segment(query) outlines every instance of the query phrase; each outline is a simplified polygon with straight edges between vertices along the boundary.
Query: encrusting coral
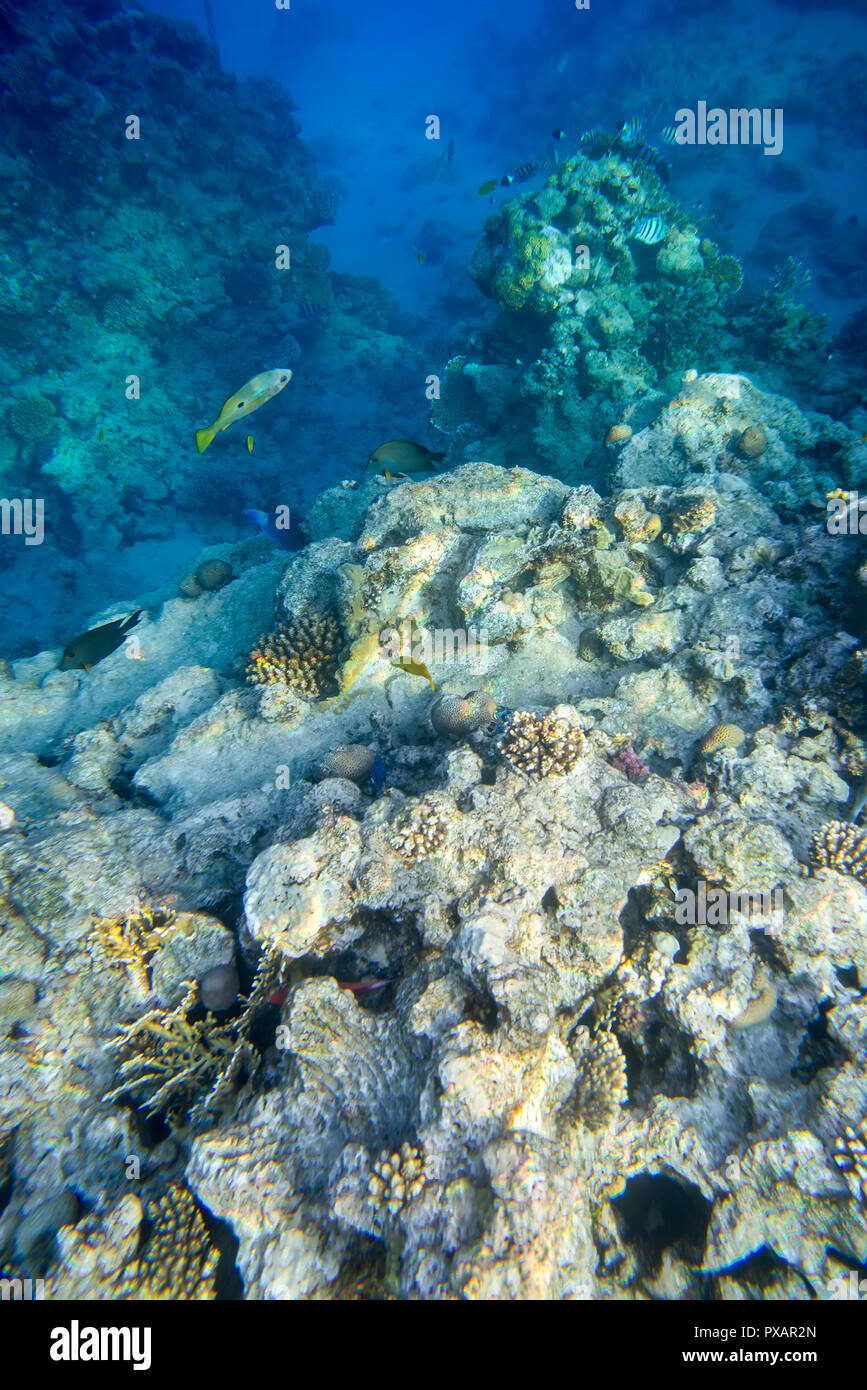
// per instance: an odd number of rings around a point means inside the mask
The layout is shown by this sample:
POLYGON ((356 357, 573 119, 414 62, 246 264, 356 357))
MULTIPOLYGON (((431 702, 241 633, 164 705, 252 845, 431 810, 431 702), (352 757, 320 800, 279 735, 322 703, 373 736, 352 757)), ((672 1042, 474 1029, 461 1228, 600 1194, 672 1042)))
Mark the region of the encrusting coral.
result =
POLYGON ((506 730, 497 742, 498 750, 519 770, 531 776, 542 778, 554 775, 563 775, 573 770, 584 755, 586 742, 582 731, 552 713, 540 717, 529 711, 517 710, 511 715, 506 730))
MULTIPOLYGON (((628 1098, 625 1056, 613 1033, 606 1028, 600 1028, 578 1059, 578 1076, 571 1104, 575 1117, 589 1129, 596 1130, 611 1122, 628 1098)), ((582 1029, 582 1041, 586 1039, 582 1029)))
POLYGON ((284 683, 308 699, 317 699, 336 693, 335 677, 341 644, 340 624, 332 617, 318 612, 298 618, 290 624, 262 638, 251 651, 247 666, 247 679, 252 684, 284 683))

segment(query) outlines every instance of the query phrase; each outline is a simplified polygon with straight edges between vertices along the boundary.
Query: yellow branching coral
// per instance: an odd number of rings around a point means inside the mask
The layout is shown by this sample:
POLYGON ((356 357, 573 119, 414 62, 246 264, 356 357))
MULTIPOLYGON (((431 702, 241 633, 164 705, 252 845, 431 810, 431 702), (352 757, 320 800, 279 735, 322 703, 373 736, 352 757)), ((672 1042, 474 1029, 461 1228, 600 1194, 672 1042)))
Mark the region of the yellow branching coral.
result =
POLYGON ((810 856, 812 865, 816 868, 831 868, 855 878, 867 886, 867 834, 852 823, 836 820, 824 824, 813 836, 810 856))
POLYGON ((173 918, 173 914, 143 907, 140 911, 125 918, 99 918, 85 940, 85 947, 94 965, 126 969, 137 992, 148 996, 151 992, 152 984, 149 966, 152 956, 162 943, 173 918))
POLYGON ((834 1160, 843 1173, 852 1194, 867 1207, 867 1119, 863 1119, 856 1130, 847 1125, 842 1135, 837 1138, 833 1154, 834 1160))
POLYGON ((182 1002, 173 1010, 153 1009, 124 1027, 108 1047, 120 1055, 118 1070, 119 1084, 102 1099, 109 1103, 127 1092, 140 1099, 149 1116, 162 1112, 176 1129, 203 1122, 221 1105, 227 1090, 227 1078, 234 1082, 244 1062, 253 1062, 251 1045, 238 1037, 237 1024, 220 1022, 211 1014, 192 1022, 188 1016, 196 1004, 198 985, 192 981, 182 1002))
POLYGON ((291 624, 263 637, 251 651, 247 666, 247 680, 252 684, 284 683, 310 700, 337 694, 336 674, 339 654, 342 643, 339 625, 333 617, 321 614, 312 614, 296 620, 291 624))
POLYGON ((375 1224, 380 1225, 390 1217, 396 1217, 403 1207, 423 1190, 425 1183, 425 1160, 422 1149, 405 1141, 398 1151, 383 1150, 373 1164, 368 1184, 368 1201, 373 1209, 375 1224))

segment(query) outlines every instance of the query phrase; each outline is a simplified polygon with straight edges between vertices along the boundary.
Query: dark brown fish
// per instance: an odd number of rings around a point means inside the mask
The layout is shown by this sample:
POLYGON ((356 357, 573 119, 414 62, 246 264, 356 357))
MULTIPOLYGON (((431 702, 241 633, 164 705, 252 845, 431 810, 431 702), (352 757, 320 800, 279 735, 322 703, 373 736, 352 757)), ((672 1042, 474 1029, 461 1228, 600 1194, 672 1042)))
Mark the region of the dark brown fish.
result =
POLYGON ((79 635, 65 648, 58 668, 62 670, 77 669, 89 669, 121 646, 129 630, 137 624, 143 610, 138 610, 126 618, 115 620, 79 635))
POLYGON ((382 474, 386 471, 408 473, 435 469, 435 465, 443 460, 445 456, 440 452, 432 452, 424 446, 406 439, 395 439, 382 444, 370 454, 367 463, 367 472, 373 474, 382 474))

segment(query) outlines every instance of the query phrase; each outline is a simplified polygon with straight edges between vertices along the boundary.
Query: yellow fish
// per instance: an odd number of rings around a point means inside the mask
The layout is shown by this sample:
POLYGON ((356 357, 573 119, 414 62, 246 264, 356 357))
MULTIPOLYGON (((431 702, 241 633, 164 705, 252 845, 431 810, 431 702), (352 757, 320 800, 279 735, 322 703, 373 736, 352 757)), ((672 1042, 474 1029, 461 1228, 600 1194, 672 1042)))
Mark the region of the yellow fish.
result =
POLYGON ((499 180, 493 179, 485 182, 477 190, 479 195, 486 196, 493 192, 496 188, 499 180))
POLYGON ((290 369, 274 369, 255 376, 225 401, 217 418, 212 424, 196 431, 197 450, 203 453, 217 433, 226 429, 236 420, 248 415, 280 392, 291 381, 293 373, 290 369))
POLYGON ((421 677, 427 680, 431 686, 432 692, 436 690, 435 684, 431 675, 427 667, 423 663, 410 660, 400 660, 392 664, 397 666, 406 673, 421 677))
POLYGON ((246 446, 249 453, 253 453, 253 436, 249 434, 246 438, 246 446))

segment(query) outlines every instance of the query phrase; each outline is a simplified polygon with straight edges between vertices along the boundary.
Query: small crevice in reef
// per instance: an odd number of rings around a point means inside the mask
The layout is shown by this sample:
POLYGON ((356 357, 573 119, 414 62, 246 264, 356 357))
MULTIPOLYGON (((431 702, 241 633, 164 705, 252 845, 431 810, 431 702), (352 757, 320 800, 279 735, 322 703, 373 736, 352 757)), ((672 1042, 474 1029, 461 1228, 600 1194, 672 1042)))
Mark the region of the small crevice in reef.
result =
POLYGON ((641 1274, 652 1274, 658 1269, 664 1250, 672 1249, 687 1263, 698 1263, 704 1251, 712 1206, 695 1185, 682 1179, 677 1180, 666 1175, 642 1173, 629 1180, 622 1195, 611 1202, 618 1215, 624 1242, 635 1249, 641 1274))
POLYGON ((791 1075, 807 1086, 822 1069, 836 1067, 845 1059, 845 1051, 838 1041, 830 1034, 828 1026, 828 1013, 834 1006, 834 1001, 826 1000, 819 1005, 817 1014, 807 1025, 802 1036, 796 1061, 791 1070, 791 1075))
POLYGON ((763 1246, 758 1250, 707 1278, 705 1297, 712 1301, 730 1301, 733 1295, 731 1290, 733 1285, 740 1291, 739 1296, 753 1302, 769 1298, 794 1297, 804 1292, 810 1297, 815 1297, 815 1292, 804 1276, 767 1246, 763 1246))

